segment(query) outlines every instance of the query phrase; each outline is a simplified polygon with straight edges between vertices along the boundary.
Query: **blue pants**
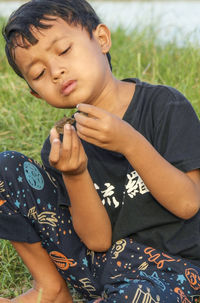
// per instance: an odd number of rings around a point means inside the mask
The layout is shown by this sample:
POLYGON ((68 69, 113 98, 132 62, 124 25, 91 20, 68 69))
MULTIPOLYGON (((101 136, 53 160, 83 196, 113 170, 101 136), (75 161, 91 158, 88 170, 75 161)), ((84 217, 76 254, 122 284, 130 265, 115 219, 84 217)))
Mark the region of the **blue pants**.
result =
POLYGON ((74 231, 70 214, 68 208, 59 206, 57 201, 64 199, 60 192, 60 185, 44 168, 31 159, 17 152, 2 152, 0 156, 0 238, 15 241, 32 243, 40 241, 49 254, 63 278, 73 286, 88 302, 137 303, 152 303, 156 302, 169 303, 180 302, 184 303, 197 302, 197 298, 200 294, 200 268, 188 260, 180 258, 136 242, 132 236, 119 240, 106 253, 97 253, 89 250, 81 241, 74 231))

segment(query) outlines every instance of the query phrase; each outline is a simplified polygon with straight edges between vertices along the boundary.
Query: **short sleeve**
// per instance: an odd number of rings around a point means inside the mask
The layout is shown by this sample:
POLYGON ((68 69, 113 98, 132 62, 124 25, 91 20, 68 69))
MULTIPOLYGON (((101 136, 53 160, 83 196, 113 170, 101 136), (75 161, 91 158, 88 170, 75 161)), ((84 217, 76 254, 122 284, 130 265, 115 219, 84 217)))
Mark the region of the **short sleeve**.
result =
POLYGON ((200 122, 191 104, 181 93, 174 89, 165 87, 164 89, 163 98, 156 109, 156 115, 158 118, 155 125, 154 140, 153 144, 157 151, 168 161, 176 167, 184 172, 200 168, 200 122))
POLYGON ((10 241, 25 242, 30 243, 41 242, 41 239, 33 227, 30 223, 28 219, 20 214, 14 214, 10 215, 2 213, 0 213, 0 239, 5 239, 10 241))

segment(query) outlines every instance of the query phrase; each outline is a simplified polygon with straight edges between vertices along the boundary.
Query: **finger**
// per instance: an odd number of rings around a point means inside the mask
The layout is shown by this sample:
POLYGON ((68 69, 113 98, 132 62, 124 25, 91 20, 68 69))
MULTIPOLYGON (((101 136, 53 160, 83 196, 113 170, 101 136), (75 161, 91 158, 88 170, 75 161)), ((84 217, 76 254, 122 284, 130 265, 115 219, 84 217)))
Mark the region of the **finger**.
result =
POLYGON ((100 119, 105 115, 106 111, 100 108, 93 105, 81 103, 77 105, 77 107, 78 111, 79 111, 95 118, 100 119))
POLYGON ((63 143, 63 150, 65 153, 64 157, 65 155, 65 158, 67 154, 68 158, 72 157, 71 156, 72 144, 72 129, 70 124, 68 123, 64 125, 63 143))
POLYGON ((88 137, 78 133, 78 136, 83 140, 87 142, 96 146, 98 146, 102 148, 106 148, 106 146, 102 143, 101 143, 94 138, 88 137))
POLYGON ((76 122, 77 123, 87 128, 94 129, 99 129, 99 124, 100 120, 96 118, 91 116, 89 117, 80 113, 76 112, 78 113, 75 113, 74 115, 76 122))
POLYGON ((103 135, 102 134, 98 129, 87 128, 89 127, 82 125, 78 123, 76 124, 77 132, 78 136, 81 138, 80 134, 85 137, 92 138, 96 138, 101 139, 99 138, 103 135))
POLYGON ((54 139, 59 139, 59 136, 58 132, 57 132, 55 127, 51 129, 50 132, 50 142, 51 144, 54 139))
POLYGON ((82 145, 79 138, 78 137, 74 127, 72 125, 72 153, 71 157, 73 158, 75 162, 78 162, 80 154, 80 146, 82 145))
POLYGON ((49 161, 51 165, 52 165, 56 164, 59 160, 60 156, 60 149, 61 143, 59 139, 57 138, 56 138, 52 140, 51 144, 51 148, 49 156, 49 161))
POLYGON ((83 140, 89 142, 87 143, 91 143, 95 145, 99 145, 101 141, 102 142, 103 141, 102 134, 97 131, 85 128, 80 127, 82 126, 77 125, 77 134, 79 138, 83 140))

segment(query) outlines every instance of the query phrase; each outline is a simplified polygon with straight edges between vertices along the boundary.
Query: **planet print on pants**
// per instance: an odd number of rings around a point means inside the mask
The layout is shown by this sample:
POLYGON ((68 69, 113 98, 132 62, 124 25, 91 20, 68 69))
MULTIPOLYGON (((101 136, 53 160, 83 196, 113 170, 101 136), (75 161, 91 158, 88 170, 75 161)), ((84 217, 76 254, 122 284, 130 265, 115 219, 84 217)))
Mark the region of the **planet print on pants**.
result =
POLYGON ((27 181, 31 187, 37 190, 42 190, 44 187, 44 180, 39 170, 36 166, 31 163, 27 161, 23 164, 25 176, 27 181))

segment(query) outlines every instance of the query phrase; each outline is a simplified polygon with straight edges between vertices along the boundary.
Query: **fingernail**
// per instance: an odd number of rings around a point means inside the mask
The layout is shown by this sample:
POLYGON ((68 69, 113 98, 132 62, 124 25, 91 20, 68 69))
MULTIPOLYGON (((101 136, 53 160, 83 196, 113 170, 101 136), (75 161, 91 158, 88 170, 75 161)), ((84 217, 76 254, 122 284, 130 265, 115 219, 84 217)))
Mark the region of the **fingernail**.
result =
POLYGON ((57 138, 55 138, 55 140, 54 138, 52 142, 55 143, 59 142, 60 140, 57 138))
POLYGON ((76 106, 77 110, 79 108, 79 104, 77 104, 76 106))
POLYGON ((64 127, 65 127, 66 130, 70 130, 71 129, 71 125, 68 123, 66 123, 64 127))

